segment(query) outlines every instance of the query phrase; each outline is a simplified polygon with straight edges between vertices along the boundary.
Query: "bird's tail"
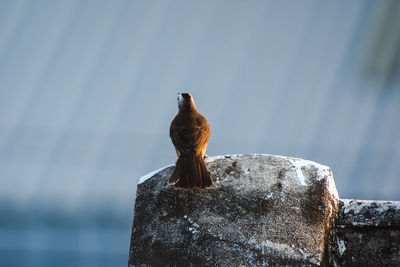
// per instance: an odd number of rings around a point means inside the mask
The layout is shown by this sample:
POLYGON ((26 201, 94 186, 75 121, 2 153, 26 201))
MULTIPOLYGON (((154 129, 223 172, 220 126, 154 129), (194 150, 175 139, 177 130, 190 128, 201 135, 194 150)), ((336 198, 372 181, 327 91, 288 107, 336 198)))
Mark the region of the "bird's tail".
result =
POLYGON ((176 163, 175 169, 172 174, 168 181, 169 184, 174 184, 175 189, 195 189, 193 188, 203 189, 212 187, 212 181, 209 173, 207 169, 204 161, 201 155, 187 154, 181 154, 176 163))

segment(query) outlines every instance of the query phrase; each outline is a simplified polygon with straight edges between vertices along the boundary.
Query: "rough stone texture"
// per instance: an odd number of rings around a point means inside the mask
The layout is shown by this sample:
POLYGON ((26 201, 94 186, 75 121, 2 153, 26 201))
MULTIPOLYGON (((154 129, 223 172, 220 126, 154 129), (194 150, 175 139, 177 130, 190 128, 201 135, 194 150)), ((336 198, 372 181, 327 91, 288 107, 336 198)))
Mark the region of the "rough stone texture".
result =
POLYGON ((331 230, 326 254, 328 258, 329 265, 334 266, 400 266, 400 202, 390 201, 378 201, 346 200, 339 200, 339 209, 334 225, 331 230))
POLYGON ((317 266, 322 264, 325 241, 337 209, 337 193, 330 168, 310 161, 270 155, 237 155, 209 158, 206 163, 214 182, 214 188, 200 191, 175 190, 166 183, 174 167, 167 167, 141 178, 138 186, 134 214, 130 251, 129 266, 161 265, 166 266, 268 266, 295 265, 317 266))

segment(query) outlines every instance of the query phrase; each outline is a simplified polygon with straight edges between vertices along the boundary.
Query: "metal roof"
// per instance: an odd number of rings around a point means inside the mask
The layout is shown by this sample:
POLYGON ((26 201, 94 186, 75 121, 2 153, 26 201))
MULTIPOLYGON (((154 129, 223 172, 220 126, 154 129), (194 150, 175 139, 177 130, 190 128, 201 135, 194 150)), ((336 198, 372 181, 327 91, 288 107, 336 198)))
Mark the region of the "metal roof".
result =
POLYGON ((54 210, 68 215, 101 213, 123 218, 131 217, 137 181, 143 174, 175 162, 176 156, 168 135, 170 122, 177 112, 176 93, 182 91, 191 92, 201 113, 209 120, 212 132, 208 148, 208 155, 247 153, 269 153, 305 158, 330 166, 333 172, 340 197, 351 198, 400 200, 400 118, 400 83, 396 65, 399 61, 399 21, 382 20, 395 2, 351 1, 125 1, 0 1, 0 195, 2 210, 21 211, 54 210), (393 25, 394 30, 382 34, 385 24, 393 25), (385 56, 393 63, 386 65, 378 60, 385 56), (382 42, 390 45, 376 46, 382 42))

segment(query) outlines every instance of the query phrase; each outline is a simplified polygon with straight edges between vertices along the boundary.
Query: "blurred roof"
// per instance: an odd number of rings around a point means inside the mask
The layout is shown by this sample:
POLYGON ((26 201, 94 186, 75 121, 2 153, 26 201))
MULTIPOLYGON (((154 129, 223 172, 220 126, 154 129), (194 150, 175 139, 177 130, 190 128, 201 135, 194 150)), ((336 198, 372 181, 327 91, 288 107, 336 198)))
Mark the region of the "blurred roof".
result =
POLYGON ((177 111, 176 92, 191 91, 199 109, 211 124, 212 133, 208 148, 208 155, 244 153, 264 153, 303 157, 332 167, 340 197, 352 198, 400 200, 400 119, 399 61, 400 31, 398 14, 399 4, 394 1, 139 1, 114 1, 0 1, 0 195, 1 211, 20 216, 28 211, 42 214, 48 212, 69 215, 81 214, 78 219, 84 221, 96 214, 96 220, 113 220, 130 224, 137 180, 144 174, 175 161, 175 153, 169 138, 169 124, 177 111))

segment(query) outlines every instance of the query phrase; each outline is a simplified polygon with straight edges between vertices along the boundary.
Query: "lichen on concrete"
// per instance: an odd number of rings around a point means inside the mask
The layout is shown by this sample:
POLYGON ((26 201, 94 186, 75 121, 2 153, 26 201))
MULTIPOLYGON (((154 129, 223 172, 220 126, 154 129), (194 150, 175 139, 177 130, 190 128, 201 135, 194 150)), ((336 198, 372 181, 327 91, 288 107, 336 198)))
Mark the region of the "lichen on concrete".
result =
POLYGON ((142 180, 138 186, 134 213, 129 264, 131 266, 149 265, 202 266, 238 266, 301 265, 316 266, 321 265, 323 258, 325 239, 335 216, 338 196, 334 183, 332 173, 328 167, 309 161, 286 157, 267 155, 245 155, 210 157, 206 162, 214 183, 214 188, 205 190, 176 190, 167 184, 167 180, 174 167, 166 167, 142 180))
POLYGON ((329 235, 326 255, 330 266, 400 266, 400 201, 379 201, 367 200, 341 199, 338 204, 339 209, 332 228, 329 235))

